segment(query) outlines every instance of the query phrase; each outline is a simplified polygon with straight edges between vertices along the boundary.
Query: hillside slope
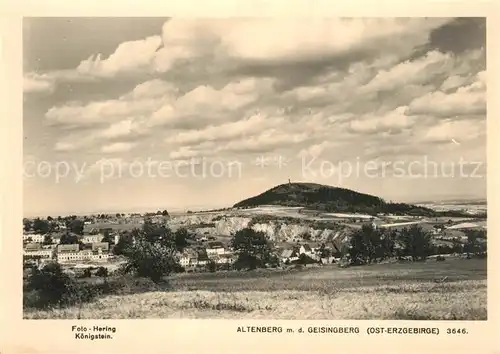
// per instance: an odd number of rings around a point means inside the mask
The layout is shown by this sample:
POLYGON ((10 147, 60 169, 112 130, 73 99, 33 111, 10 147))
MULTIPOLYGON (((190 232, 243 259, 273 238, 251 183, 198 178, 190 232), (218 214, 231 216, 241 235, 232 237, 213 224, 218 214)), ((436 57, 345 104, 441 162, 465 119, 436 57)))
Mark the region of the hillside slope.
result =
POLYGON ((233 207, 238 208, 247 208, 265 205, 300 206, 330 212, 354 212, 371 214, 384 213, 419 215, 430 216, 436 213, 428 208, 402 203, 387 203, 381 198, 371 195, 357 192, 349 189, 329 186, 313 183, 289 183, 279 185, 268 190, 258 195, 236 203, 233 207))

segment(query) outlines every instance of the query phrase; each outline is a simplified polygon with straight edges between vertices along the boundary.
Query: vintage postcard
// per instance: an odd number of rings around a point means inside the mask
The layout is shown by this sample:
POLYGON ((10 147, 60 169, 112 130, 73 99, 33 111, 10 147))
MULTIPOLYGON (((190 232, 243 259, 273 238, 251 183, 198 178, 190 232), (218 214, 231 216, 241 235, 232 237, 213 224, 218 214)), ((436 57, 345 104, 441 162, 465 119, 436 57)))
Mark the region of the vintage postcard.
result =
POLYGON ((412 349, 420 351, 498 353, 493 336, 496 320, 490 262, 495 255, 491 207, 491 163, 487 143, 495 139, 487 97, 491 84, 488 38, 491 18, 478 5, 476 13, 428 12, 426 17, 413 14, 343 16, 331 14, 297 17, 234 13, 229 16, 178 15, 158 10, 155 16, 106 16, 25 14, 10 22, 19 36, 18 83, 4 86, 11 105, 19 97, 19 127, 3 133, 23 152, 5 164, 19 187, 9 186, 10 180, 4 179, 6 195, 3 212, 2 255, 10 304, 3 324, 17 323, 21 334, 3 332, 0 353, 57 352, 210 352, 240 351, 303 352, 360 351, 412 349))

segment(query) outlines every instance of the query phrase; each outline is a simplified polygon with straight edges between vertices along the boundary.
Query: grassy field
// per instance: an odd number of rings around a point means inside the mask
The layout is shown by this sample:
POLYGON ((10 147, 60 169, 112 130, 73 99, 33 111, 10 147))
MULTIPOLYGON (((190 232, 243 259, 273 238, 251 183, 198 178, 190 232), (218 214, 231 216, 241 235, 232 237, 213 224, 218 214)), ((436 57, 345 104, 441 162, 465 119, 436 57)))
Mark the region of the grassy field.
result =
POLYGON ((92 319, 149 318, 292 319, 390 319, 423 320, 487 320, 486 260, 450 260, 443 262, 429 261, 422 263, 385 264, 341 269, 335 266, 286 271, 262 270, 258 271, 176 275, 171 278, 168 289, 120 296, 107 296, 81 307, 46 311, 34 310, 25 311, 25 318, 34 319, 50 318, 55 319, 85 318, 92 319))

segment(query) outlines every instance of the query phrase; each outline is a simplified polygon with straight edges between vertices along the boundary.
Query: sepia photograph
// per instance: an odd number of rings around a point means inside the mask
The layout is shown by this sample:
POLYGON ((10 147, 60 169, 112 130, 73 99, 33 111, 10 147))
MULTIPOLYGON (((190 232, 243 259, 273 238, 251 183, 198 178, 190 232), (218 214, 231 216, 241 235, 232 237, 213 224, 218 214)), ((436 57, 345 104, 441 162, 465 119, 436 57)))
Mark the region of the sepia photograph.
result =
MULTIPOLYGON (((22 272, 22 317, 27 320, 181 319, 487 321, 487 160, 486 17, 334 17, 297 19, 281 17, 186 18, 180 17, 24 17, 22 21, 23 212, 22 221, 22 272)), ((310 333, 357 330, 349 327, 309 327, 310 333)))

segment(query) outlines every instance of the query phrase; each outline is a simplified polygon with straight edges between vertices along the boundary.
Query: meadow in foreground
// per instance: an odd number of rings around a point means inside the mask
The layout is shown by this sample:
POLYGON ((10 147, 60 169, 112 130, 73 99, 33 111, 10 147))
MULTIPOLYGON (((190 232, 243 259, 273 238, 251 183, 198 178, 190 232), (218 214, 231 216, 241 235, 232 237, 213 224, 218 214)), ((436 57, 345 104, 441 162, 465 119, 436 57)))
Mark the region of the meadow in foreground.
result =
POLYGON ((288 271, 263 270, 259 271, 175 275, 170 279, 169 289, 120 296, 110 295, 78 307, 48 310, 25 310, 24 319, 58 319, 83 318, 92 319, 149 318, 284 319, 389 319, 414 320, 487 320, 487 297, 486 260, 449 260, 443 262, 432 261, 400 264, 381 264, 343 269, 334 266, 288 271))

